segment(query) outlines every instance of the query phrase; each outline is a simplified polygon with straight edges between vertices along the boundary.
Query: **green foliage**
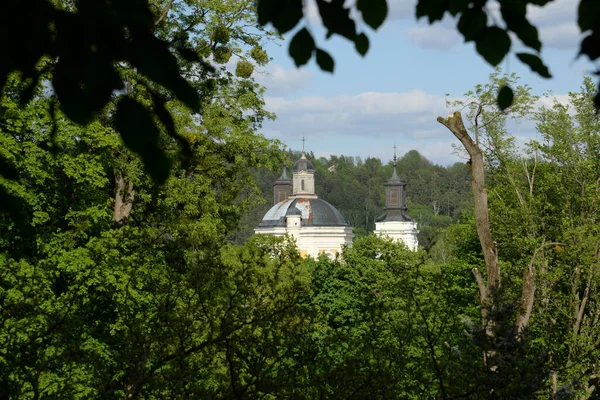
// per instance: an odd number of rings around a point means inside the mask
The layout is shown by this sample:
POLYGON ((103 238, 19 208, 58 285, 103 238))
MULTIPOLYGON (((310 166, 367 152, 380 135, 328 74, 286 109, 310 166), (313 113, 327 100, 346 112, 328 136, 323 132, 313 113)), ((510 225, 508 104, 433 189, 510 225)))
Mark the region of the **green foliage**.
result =
MULTIPOLYGON (((160 132, 165 132, 182 145, 180 155, 184 160, 189 156, 184 139, 179 136, 174 128, 176 118, 168 107, 169 100, 175 99, 190 112, 203 114, 204 98, 213 96, 210 79, 223 77, 225 71, 215 69, 211 62, 226 63, 234 52, 244 59, 249 58, 249 48, 253 48, 257 63, 264 65, 268 60, 258 41, 272 34, 258 28, 249 29, 256 21, 254 5, 248 1, 167 1, 77 2, 57 0, 37 0, 33 3, 10 4, 3 7, 1 24, 5 35, 13 29, 25 29, 28 33, 15 41, 0 40, 0 45, 6 60, 0 68, 0 93, 7 90, 15 72, 23 83, 19 96, 20 109, 33 99, 41 86, 50 83, 56 99, 55 105, 65 117, 78 124, 87 125, 100 117, 107 123, 114 120, 114 127, 121 134, 125 147, 139 154, 148 173, 158 183, 164 183, 168 176, 170 164, 164 148, 156 142, 160 132), (31 18, 24 17, 32 6, 41 13, 31 18)), ((245 63, 245 68, 238 76, 248 80, 252 72, 245 63)), ((0 170, 4 177, 15 176, 5 167, 0 170)))

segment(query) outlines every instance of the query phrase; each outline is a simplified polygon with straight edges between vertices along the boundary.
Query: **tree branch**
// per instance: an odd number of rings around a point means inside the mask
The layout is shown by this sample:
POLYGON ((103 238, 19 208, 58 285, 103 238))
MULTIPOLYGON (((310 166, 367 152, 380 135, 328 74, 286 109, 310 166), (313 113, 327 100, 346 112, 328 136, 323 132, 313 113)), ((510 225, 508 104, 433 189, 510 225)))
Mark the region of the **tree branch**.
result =
POLYGON ((536 278, 536 271, 534 263, 539 252, 545 247, 553 245, 562 245, 562 243, 556 242, 546 242, 539 246, 535 251, 528 265, 523 272, 523 280, 521 297, 520 301, 520 305, 516 319, 516 327, 518 332, 521 333, 527 325, 531 315, 533 307, 536 288, 535 276, 536 278))
POLYGON ((161 10, 161 14, 155 23, 155 26, 158 26, 163 19, 165 18, 168 13, 169 9, 170 9, 172 4, 174 0, 169 0, 169 1, 162 11, 161 10))

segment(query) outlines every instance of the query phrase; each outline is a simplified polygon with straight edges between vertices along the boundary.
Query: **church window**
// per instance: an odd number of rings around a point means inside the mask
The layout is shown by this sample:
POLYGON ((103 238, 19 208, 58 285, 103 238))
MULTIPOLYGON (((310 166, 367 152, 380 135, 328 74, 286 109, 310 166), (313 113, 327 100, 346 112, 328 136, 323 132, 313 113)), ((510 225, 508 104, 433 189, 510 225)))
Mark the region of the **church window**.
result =
POLYGON ((301 190, 304 191, 305 189, 305 183, 303 179, 301 181, 301 190))

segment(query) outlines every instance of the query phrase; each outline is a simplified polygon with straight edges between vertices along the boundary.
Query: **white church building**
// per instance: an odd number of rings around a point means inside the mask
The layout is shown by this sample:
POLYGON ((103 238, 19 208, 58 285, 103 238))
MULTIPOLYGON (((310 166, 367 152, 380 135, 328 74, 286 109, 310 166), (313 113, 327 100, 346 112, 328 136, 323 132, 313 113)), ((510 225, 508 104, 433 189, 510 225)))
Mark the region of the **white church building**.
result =
MULTIPOLYGON (((294 163, 292 171, 292 178, 288 177, 285 165, 281 176, 274 184, 274 205, 265 215, 260 223, 254 230, 256 234, 268 234, 278 236, 290 235, 295 238, 301 257, 311 256, 315 258, 324 253, 332 259, 342 251, 342 246, 351 244, 354 237, 353 230, 341 214, 333 205, 319 198, 315 193, 314 166, 306 157, 303 151, 301 158, 294 163)), ((392 177, 384 184, 386 195, 386 203, 385 212, 376 223, 375 235, 389 235, 392 239, 403 241, 412 251, 418 248, 417 236, 417 224, 407 215, 405 183, 399 179, 396 170, 396 157, 394 153, 394 168, 392 177)))
POLYGON ((285 166, 281 177, 274 183, 274 199, 275 205, 267 212, 259 225, 255 229, 255 233, 282 236, 287 233, 295 238, 299 250, 302 257, 309 255, 315 258, 324 253, 333 259, 341 251, 342 245, 351 244, 354 236, 352 227, 348 224, 342 215, 333 205, 319 198, 315 193, 314 166, 303 153, 300 159, 293 164, 292 179, 288 178, 285 166))

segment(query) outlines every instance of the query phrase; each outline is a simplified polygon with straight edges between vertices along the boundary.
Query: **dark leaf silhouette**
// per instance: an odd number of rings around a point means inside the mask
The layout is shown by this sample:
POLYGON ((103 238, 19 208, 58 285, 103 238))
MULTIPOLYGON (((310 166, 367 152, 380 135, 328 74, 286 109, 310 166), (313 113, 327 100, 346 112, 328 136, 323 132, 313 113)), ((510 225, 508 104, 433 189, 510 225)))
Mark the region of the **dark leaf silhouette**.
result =
POLYGON ((365 56, 369 48, 369 41, 367 36, 363 33, 362 33, 358 35, 357 36, 355 40, 355 46, 357 51, 361 56, 365 56))
POLYGON ((289 52, 291 57, 294 59, 296 66, 300 66, 306 64, 311 57, 312 53, 315 48, 315 43, 313 38, 309 31, 305 28, 296 33, 292 39, 290 43, 289 52))
POLYGON ((317 63, 322 70, 325 71, 329 72, 333 72, 334 68, 334 61, 332 57, 325 51, 321 49, 316 49, 316 59, 317 63))
POLYGON ((526 64, 535 72, 541 76, 545 78, 551 78, 551 75, 547 67, 543 63, 541 59, 537 56, 532 54, 524 53, 516 53, 519 60, 526 64))
POLYGON ((115 127, 119 132, 126 146, 141 157, 146 170, 157 183, 161 184, 166 180, 169 174, 169 161, 165 154, 158 145, 159 131, 152 118, 152 113, 146 108, 138 102, 128 97, 122 97, 117 104, 115 120, 115 127))
POLYGON ((504 58, 510 49, 511 41, 507 32, 499 27, 492 26, 486 28, 476 42, 476 48, 479 54, 481 54, 487 62, 496 67, 504 58))
POLYGON ((362 17, 365 22, 369 26, 374 29, 378 29, 384 22, 388 12, 387 0, 358 0, 356 4, 357 9, 362 13, 362 17))
POLYGON ((512 90, 509 86, 502 86, 499 91, 498 93, 497 102, 499 108, 504 111, 512 105, 514 97, 514 94, 512 90))

